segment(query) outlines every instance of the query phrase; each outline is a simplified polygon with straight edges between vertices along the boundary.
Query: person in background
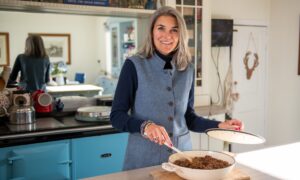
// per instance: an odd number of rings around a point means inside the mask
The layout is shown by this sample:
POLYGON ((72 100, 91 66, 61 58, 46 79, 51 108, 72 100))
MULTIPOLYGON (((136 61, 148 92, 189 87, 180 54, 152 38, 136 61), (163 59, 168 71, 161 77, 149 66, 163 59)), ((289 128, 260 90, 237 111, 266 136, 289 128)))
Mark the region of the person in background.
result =
POLYGON ((23 54, 19 54, 17 57, 11 72, 8 82, 8 84, 13 84, 17 83, 16 81, 19 72, 21 72, 20 81, 18 86, 22 89, 26 90, 30 92, 33 92, 37 90, 46 90, 46 84, 50 79, 49 73, 50 65, 49 57, 47 56, 43 41, 39 35, 34 34, 28 36, 26 40, 25 47, 25 51, 23 54))
POLYGON ((197 115, 194 111, 194 68, 187 44, 188 40, 188 35, 185 23, 183 17, 174 8, 163 6, 156 11, 150 19, 149 32, 146 36, 146 41, 142 47, 135 56, 129 57, 125 62, 122 68, 116 90, 110 116, 112 126, 123 132, 129 132, 128 144, 123 169, 127 170, 157 165, 167 161, 172 151, 162 144, 166 143, 171 146, 174 146, 184 151, 192 149, 191 141, 189 131, 202 132, 210 128, 240 129, 244 126, 240 120, 229 120, 225 122, 221 122, 214 120, 210 120, 197 115))

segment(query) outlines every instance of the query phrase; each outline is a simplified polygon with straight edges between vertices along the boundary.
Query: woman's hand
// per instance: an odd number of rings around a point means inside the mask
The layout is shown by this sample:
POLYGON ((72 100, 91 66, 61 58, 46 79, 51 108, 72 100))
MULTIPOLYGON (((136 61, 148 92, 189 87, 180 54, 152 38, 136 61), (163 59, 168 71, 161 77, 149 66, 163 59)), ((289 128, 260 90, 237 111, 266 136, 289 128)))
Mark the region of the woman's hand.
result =
POLYGON ((152 123, 145 127, 144 133, 146 134, 150 141, 154 142, 158 144, 163 145, 165 142, 171 146, 173 146, 172 143, 172 142, 167 132, 163 126, 160 126, 154 123, 152 123))
POLYGON ((219 128, 226 129, 235 130, 239 130, 239 131, 244 129, 244 125, 243 125, 242 121, 235 119, 231 119, 233 120, 227 120, 223 122, 221 122, 218 126, 219 128))

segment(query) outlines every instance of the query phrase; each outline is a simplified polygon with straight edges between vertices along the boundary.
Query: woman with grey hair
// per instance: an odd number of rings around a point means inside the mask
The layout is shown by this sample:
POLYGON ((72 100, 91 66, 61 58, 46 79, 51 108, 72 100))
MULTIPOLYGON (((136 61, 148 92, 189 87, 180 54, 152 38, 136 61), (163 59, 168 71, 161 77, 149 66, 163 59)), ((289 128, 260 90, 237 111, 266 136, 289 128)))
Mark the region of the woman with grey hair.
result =
POLYGON ((160 8, 155 12, 150 20, 149 32, 147 35, 145 43, 136 55, 128 58, 123 65, 114 97, 110 118, 113 126, 122 132, 130 132, 123 169, 126 170, 156 165, 166 161, 171 153, 170 149, 162 145, 166 143, 171 146, 175 146, 182 150, 191 150, 192 147, 190 138, 189 131, 202 132, 209 128, 215 128, 238 129, 242 128, 242 122, 238 120, 231 120, 224 122, 206 119, 195 114, 193 106, 194 100, 194 68, 191 62, 191 57, 187 46, 188 36, 185 23, 183 17, 173 8, 165 6, 160 8))
POLYGON ((49 73, 50 65, 49 57, 47 56, 46 52, 42 38, 39 35, 33 34, 27 37, 25 45, 25 52, 22 54, 18 54, 8 81, 8 84, 15 84, 19 72, 21 72, 19 87, 30 92, 33 92, 37 90, 46 90, 46 84, 50 79, 49 73))

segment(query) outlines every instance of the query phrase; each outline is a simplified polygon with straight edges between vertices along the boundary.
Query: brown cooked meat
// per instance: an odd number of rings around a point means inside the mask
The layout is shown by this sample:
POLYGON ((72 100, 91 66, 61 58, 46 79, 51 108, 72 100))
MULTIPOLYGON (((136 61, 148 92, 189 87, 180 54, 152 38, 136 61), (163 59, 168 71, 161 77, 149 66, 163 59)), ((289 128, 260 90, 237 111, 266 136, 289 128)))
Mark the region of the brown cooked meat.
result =
POLYGON ((173 163, 179 166, 195 169, 217 169, 224 168, 230 166, 230 165, 228 162, 214 158, 208 155, 204 156, 206 157, 194 157, 191 163, 189 160, 185 159, 184 159, 177 160, 173 163))

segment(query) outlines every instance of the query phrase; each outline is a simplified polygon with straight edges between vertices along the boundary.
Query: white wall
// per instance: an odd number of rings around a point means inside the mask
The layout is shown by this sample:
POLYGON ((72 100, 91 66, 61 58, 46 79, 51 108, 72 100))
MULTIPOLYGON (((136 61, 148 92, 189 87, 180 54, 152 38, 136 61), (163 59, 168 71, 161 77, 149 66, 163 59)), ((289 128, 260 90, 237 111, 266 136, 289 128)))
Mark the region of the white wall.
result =
POLYGON ((106 55, 104 44, 105 45, 104 30, 102 25, 106 18, 102 17, 90 16, 67 15, 40 13, 30 13, 14 12, 0 11, 0 32, 9 32, 10 40, 10 65, 13 66, 16 56, 24 51, 26 36, 27 38, 28 33, 71 33, 71 64, 68 68, 67 76, 70 80, 74 80, 74 76, 75 72, 86 72, 87 83, 94 83, 96 78, 99 73, 101 68, 97 60, 102 60, 101 66, 105 67, 105 63, 104 63, 106 55))
POLYGON ((269 21, 269 5, 271 0, 212 0, 211 4, 212 17, 215 18, 221 17, 224 18, 231 18, 236 20, 241 19, 247 20, 264 21, 269 21))
POLYGON ((267 125, 269 128, 269 137, 272 137, 272 144, 279 144, 300 141, 300 109, 299 111, 300 103, 300 78, 297 74, 298 70, 298 58, 299 36, 299 24, 300 4, 300 0, 271 0, 271 7, 269 45, 270 49, 269 58, 269 80, 268 84, 269 88, 269 109, 268 114, 269 120, 267 125))
MULTIPOLYGON (((299 109, 300 105, 300 80, 297 74, 298 69, 299 25, 300 4, 299 0, 218 0, 212 0, 211 4, 212 18, 231 18, 238 21, 251 21, 262 22, 268 25, 269 33, 268 77, 267 86, 268 91, 267 104, 266 137, 268 140, 268 145, 272 145, 283 144, 298 141, 300 140, 300 113, 299 109)), ((221 74, 224 76, 228 60, 228 50, 221 48, 221 59, 222 65, 221 74)), ((216 87, 216 77, 212 77, 211 91, 214 91, 216 87)), ((213 76, 215 76, 215 72, 211 71, 213 76)), ((212 64, 210 69, 213 69, 212 64)))
MULTIPOLYGON (((211 18, 214 19, 220 18, 221 19, 233 19, 235 24, 242 22, 253 22, 266 25, 269 21, 270 7, 270 0, 211 0, 211 18)), ((218 92, 221 97, 222 95, 221 89, 217 90, 218 86, 218 80, 216 68, 213 62, 213 59, 218 66, 221 78, 221 82, 223 83, 228 69, 229 61, 229 47, 223 47, 219 48, 215 47, 211 49, 212 53, 210 57, 209 69, 209 76, 210 94, 214 103, 218 102, 222 104, 222 96, 220 102, 218 94, 218 92)))

